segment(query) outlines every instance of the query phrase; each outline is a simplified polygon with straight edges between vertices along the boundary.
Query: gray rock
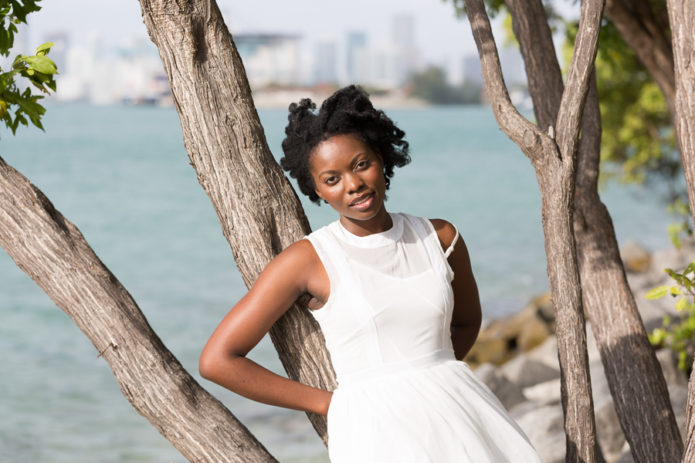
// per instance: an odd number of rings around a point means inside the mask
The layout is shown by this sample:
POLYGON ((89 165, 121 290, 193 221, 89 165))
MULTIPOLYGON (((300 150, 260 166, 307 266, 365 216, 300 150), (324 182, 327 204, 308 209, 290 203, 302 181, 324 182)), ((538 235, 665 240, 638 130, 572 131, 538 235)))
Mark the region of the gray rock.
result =
POLYGON ((501 371, 508 379, 522 388, 524 388, 560 377, 560 371, 545 364, 529 358, 525 355, 521 355, 508 362, 501 367, 501 371))
POLYGON ((559 371, 559 361, 558 356, 557 339, 555 335, 551 336, 539 346, 529 351, 525 354, 527 358, 537 361, 559 371))
POLYGON ((677 358, 675 353, 669 349, 663 348, 656 351, 657 358, 661 366, 664 377, 668 385, 681 386, 687 387, 688 381, 687 375, 683 371, 678 369, 677 364, 677 358))
POLYGON ((563 416, 561 404, 540 406, 533 402, 526 402, 515 407, 510 413, 528 437, 544 463, 563 463, 565 459, 565 434, 563 428, 563 416))
POLYGON ((651 262, 651 257, 649 251, 637 242, 629 241, 620 247, 620 255, 626 271, 631 272, 640 273, 649 270, 651 262))
MULTIPOLYGON (((619 456, 613 463, 634 463, 634 458, 633 458, 629 444, 626 442, 619 456)), ((612 463, 609 461, 607 461, 607 463, 612 463)))
POLYGON ((675 414, 677 424, 683 440, 685 443, 685 413, 687 401, 688 390, 687 386, 673 385, 669 384, 669 393, 671 404, 675 414))
POLYGON ((522 388, 508 380, 505 376, 500 373, 497 367, 489 363, 486 363, 476 368, 475 373, 490 389, 498 398, 502 403, 506 409, 510 409, 516 405, 527 400, 522 391, 522 388))
POLYGON ((540 405, 548 405, 561 402, 561 384, 560 377, 552 380, 537 384, 523 389, 523 394, 530 400, 540 405))
POLYGON ((621 454, 626 440, 618 419, 612 400, 606 400, 600 403, 595 403, 594 409, 599 443, 606 459, 610 461, 617 459, 621 454))

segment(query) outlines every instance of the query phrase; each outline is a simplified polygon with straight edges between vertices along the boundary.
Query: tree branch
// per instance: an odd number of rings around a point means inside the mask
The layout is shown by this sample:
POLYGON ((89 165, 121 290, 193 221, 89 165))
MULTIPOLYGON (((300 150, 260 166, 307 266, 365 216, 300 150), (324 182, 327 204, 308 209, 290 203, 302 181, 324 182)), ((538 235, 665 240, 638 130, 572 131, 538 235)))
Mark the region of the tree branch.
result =
POLYGON ((534 125, 521 116, 511 102, 503 79, 499 57, 487 14, 482 0, 465 0, 465 5, 480 58, 484 84, 496 119, 501 128, 523 151, 527 155, 534 165, 540 162, 542 157, 540 147, 542 140, 543 133, 534 125))
POLYGON ((602 12, 605 0, 582 0, 580 22, 566 84, 558 113, 556 125, 556 141, 564 162, 575 163, 583 109, 589 87, 590 78, 594 68, 594 62, 596 57, 602 12))
POLYGON ((276 461, 243 425, 216 399, 203 389, 185 370, 152 330, 136 303, 114 275, 104 266, 77 228, 60 214, 43 194, 22 175, 0 158, 0 244, 20 268, 32 278, 41 288, 83 331, 110 366, 122 392, 138 412, 146 418, 191 462, 271 462, 276 461))

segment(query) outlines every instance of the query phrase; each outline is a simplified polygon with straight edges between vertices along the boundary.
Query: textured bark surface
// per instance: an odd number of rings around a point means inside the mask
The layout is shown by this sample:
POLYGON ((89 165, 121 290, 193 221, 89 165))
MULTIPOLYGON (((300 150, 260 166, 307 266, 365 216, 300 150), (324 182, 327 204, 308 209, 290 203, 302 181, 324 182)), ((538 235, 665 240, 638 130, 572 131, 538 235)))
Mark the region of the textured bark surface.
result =
MULTIPOLYGON (((584 308, 591 322, 619 419, 636 461, 678 462, 682 453, 682 443, 662 372, 646 333, 633 296, 627 282, 610 216, 598 194, 597 184, 599 169, 601 130, 600 111, 594 82, 588 95, 583 114, 582 131, 578 155, 574 209, 574 229, 581 280, 584 308)), ((553 46, 543 6, 540 0, 506 0, 512 17, 513 27, 523 55, 529 80, 542 80, 547 86, 529 86, 539 127, 545 128, 553 124, 560 105, 563 86, 561 72, 553 46)))
POLYGON ((668 8, 671 26, 675 67, 676 95, 675 127, 681 151, 682 161, 688 192, 691 213, 695 220, 695 34, 695 5, 692 1, 680 0, 668 0, 668 8))
POLYGON ((673 53, 669 39, 667 35, 668 21, 661 12, 653 10, 652 5, 656 8, 663 7, 665 13, 665 2, 650 2, 643 0, 606 0, 605 14, 616 27, 627 44, 635 53, 640 61, 647 69, 652 76, 663 93, 671 114, 675 114, 674 108, 675 94, 673 53))
POLYGON ((185 370, 152 330, 132 297, 95 254, 76 227, 61 215, 44 195, 23 176, 0 159, 0 244, 8 254, 84 332, 110 366, 122 392, 138 412, 145 417, 191 462, 271 462, 275 460, 252 435, 222 404, 203 389, 185 370))
MULTIPOLYGON (((307 234, 310 229, 297 196, 270 153, 252 98, 243 65, 215 1, 182 0, 175 2, 168 0, 141 0, 142 13, 150 36, 158 49, 170 84, 183 132, 185 146, 200 183, 211 200, 245 283, 250 286, 267 263, 285 247, 307 234)), ((274 324, 270 334, 288 376, 303 383, 331 391, 335 386, 335 377, 320 328, 308 311, 295 305, 274 324)), ((322 439, 326 442, 326 422, 324 416, 309 414, 309 418, 322 439)))
POLYGON ((550 288, 555 309, 559 359, 561 370, 561 390, 567 440, 566 462, 599 462, 587 352, 580 280, 572 228, 576 161, 576 155, 583 107, 595 58, 603 4, 602 0, 584 0, 578 34, 565 90, 562 94, 556 124, 548 128, 547 134, 523 118, 511 104, 502 76, 496 47, 482 0, 465 0, 466 7, 481 60, 483 79, 496 118, 501 128, 522 150, 530 159, 535 169, 541 193, 543 226, 550 288))
MULTIPOLYGON (((677 136, 681 150, 682 162, 685 175, 691 213, 695 221, 695 36, 693 32, 695 28, 695 3, 691 0, 668 0, 668 10, 671 26, 675 67, 676 93, 676 111, 675 116, 677 136)), ((690 376, 686 415, 686 437, 684 462, 695 462, 695 372, 690 376)))

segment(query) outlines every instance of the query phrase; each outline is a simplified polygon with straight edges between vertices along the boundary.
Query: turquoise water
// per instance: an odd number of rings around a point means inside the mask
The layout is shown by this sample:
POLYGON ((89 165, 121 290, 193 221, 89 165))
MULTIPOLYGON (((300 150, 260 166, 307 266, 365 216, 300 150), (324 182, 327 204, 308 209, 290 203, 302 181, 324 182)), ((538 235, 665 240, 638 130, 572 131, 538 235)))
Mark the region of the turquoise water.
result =
MULTIPOLYGON (((173 108, 50 106, 45 121, 46 133, 26 128, 15 137, 5 131, 0 133, 0 155, 42 189, 64 215, 78 226, 99 256, 128 289, 166 345, 196 377, 199 351, 219 320, 245 291, 210 203, 196 179, 185 152, 178 118, 173 108)), ((145 419, 137 415, 122 396, 109 369, 88 340, 62 312, 0 251, 0 442, 0 462, 177 462, 185 460, 145 419)), ((547 290, 538 188, 530 163, 497 127, 488 107, 454 107, 387 111, 409 137, 413 163, 395 173, 387 205, 389 210, 448 219, 459 227, 470 253, 487 319, 520 309, 531 295, 547 290)), ((281 462, 327 461, 325 450, 302 413, 254 403, 201 379, 252 431, 281 462)), ((662 204, 648 192, 636 188, 612 187, 602 195, 614 219, 619 240, 634 239, 653 249, 668 245, 665 229, 669 219, 662 204)), ((272 151, 279 157, 286 111, 262 110, 261 115, 272 151)), ((282 370, 266 338, 250 356, 276 372, 282 370)), ((330 209, 304 202, 314 229, 335 219, 330 209)))

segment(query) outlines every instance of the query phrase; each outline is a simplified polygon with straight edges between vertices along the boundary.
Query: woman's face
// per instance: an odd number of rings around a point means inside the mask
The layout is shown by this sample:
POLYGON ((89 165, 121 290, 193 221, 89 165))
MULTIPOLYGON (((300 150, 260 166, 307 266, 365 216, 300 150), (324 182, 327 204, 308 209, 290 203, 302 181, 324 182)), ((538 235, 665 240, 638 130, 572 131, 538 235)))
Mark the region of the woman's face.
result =
POLYGON ((382 158, 354 134, 342 134, 333 136, 317 145, 310 155, 310 171, 314 180, 317 195, 341 215, 341 222, 350 229, 349 223, 376 221, 383 220, 387 214, 384 208, 385 184, 382 158))

